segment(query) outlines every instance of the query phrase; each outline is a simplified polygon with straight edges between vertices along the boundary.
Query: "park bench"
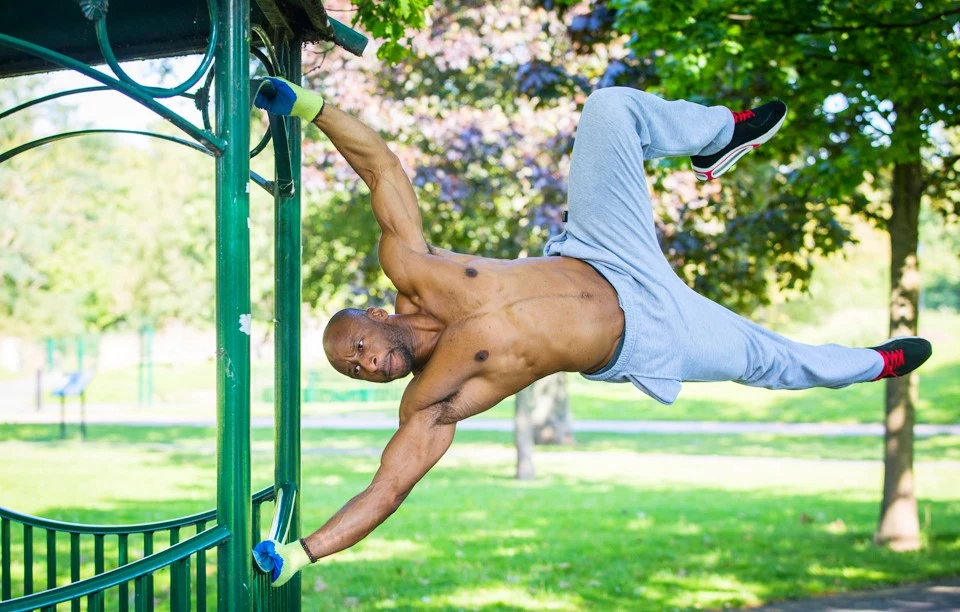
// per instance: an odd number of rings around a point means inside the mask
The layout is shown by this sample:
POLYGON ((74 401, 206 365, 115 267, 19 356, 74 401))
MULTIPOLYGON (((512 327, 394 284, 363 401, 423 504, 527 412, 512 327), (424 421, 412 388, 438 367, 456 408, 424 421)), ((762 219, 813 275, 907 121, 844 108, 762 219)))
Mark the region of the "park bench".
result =
POLYGON ((67 374, 66 381, 52 391, 52 395, 60 398, 61 408, 61 417, 60 430, 61 438, 66 438, 66 397, 80 397, 80 430, 82 438, 86 439, 85 410, 85 393, 88 386, 93 379, 95 374, 93 371, 78 371, 67 374))

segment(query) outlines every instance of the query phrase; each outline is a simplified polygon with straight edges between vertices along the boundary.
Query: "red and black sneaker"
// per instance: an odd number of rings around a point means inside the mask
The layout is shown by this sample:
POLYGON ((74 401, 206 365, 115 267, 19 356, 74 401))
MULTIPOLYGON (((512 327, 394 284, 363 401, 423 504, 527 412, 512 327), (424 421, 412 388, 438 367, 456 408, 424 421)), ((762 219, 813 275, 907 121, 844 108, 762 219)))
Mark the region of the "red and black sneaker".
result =
POLYGON ((705 181, 717 178, 726 172, 744 155, 772 138, 781 126, 786 116, 787 105, 778 99, 750 110, 732 112, 735 123, 731 142, 721 150, 711 155, 690 157, 696 177, 700 180, 705 181))
POLYGON ((903 376, 913 371, 922 365, 932 355, 932 347, 930 342, 922 338, 910 336, 891 339, 875 347, 869 347, 879 353, 883 359, 883 370, 874 380, 878 380, 886 378, 903 376))

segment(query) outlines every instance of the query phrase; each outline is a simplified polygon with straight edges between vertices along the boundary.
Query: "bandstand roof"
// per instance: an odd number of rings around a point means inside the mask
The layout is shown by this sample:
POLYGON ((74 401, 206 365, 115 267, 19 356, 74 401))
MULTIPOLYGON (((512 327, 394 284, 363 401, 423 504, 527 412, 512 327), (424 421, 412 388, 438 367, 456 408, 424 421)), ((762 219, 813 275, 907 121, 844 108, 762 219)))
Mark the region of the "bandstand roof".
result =
MULTIPOLYGON (((207 45, 210 26, 207 0, 110 0, 106 16, 111 46, 118 60, 123 61, 203 53, 207 45)), ((104 63, 93 22, 84 16, 80 0, 47 0, 43 2, 30 2, 26 0, 1 0, 0 5, 0 32, 61 53, 88 64, 104 63)), ((335 20, 328 18, 320 0, 251 0, 251 24, 263 27, 277 40, 283 37, 297 37, 305 41, 331 40, 354 52, 366 42, 362 36, 335 20)), ((61 69, 55 65, 0 44, 0 77, 61 69)))

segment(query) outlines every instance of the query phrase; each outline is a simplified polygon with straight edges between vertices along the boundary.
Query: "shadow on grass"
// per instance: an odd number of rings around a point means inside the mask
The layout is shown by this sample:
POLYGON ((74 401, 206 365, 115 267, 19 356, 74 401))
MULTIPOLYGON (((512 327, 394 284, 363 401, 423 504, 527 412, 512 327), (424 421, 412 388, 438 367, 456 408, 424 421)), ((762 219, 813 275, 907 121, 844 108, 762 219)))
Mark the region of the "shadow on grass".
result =
MULTIPOLYGON (((361 545, 304 572, 304 609, 378 609, 662 609, 753 605, 767 601, 913 581, 960 573, 960 502, 921 502, 921 515, 927 517, 927 548, 920 553, 896 554, 874 547, 870 541, 877 517, 877 503, 836 495, 792 494, 788 491, 735 490, 717 486, 625 484, 610 481, 617 466, 606 466, 606 477, 548 476, 532 482, 518 482, 509 477, 510 465, 444 467, 429 476, 390 520, 361 545)), ((308 529, 318 526, 368 483, 377 458, 334 456, 304 458, 303 524, 308 529)), ((207 509, 212 502, 174 495, 158 503, 114 499, 106 508, 92 509, 81 500, 46 509, 44 517, 88 523, 128 523, 176 517, 207 509)), ((155 458, 175 470, 185 465, 208 467, 213 460, 207 455, 177 452, 155 458)), ((212 501, 214 483, 202 482, 196 488, 212 501)), ((87 551, 83 554, 85 568, 92 562, 87 551)), ((261 479, 270 466, 258 466, 261 479)))
MULTIPOLYGON (((622 450, 643 453, 772 457, 789 457, 817 459, 879 460, 883 457, 881 437, 859 436, 825 437, 764 434, 712 434, 692 435, 670 434, 617 434, 582 432, 576 435, 576 445, 572 447, 538 446, 537 452, 562 452, 572 448, 585 451, 622 450)), ((216 444, 215 429, 180 426, 152 427, 104 425, 90 427, 87 442, 126 445, 173 445, 188 450, 213 452, 216 444)), ((339 450, 356 449, 382 449, 394 432, 387 430, 353 430, 349 431, 308 429, 301 432, 305 453, 322 452, 336 454, 339 450)), ((915 457, 917 461, 960 460, 960 436, 933 436, 915 439, 915 457)), ((0 425, 0 441, 40 442, 55 446, 61 442, 57 425, 0 425)), ((513 448, 514 440, 512 432, 459 431, 457 435, 454 449, 476 444, 491 444, 513 448)), ((251 434, 253 443, 270 447, 273 441, 273 430, 268 428, 255 428, 251 434)), ((67 442, 79 440, 79 433, 72 432, 67 442)))

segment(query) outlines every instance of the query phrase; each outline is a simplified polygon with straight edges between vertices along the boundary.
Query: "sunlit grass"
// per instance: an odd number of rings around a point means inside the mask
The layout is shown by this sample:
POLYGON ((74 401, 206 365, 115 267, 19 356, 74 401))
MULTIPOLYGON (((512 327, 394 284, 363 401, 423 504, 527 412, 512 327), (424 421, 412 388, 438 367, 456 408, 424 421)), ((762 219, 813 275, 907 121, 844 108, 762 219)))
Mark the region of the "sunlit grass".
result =
MULTIPOLYGON (((462 431, 450 452, 387 523, 354 549, 326 560, 304 573, 304 609, 410 610, 505 609, 630 609, 651 610, 749 606, 772 600, 921 580, 960 573, 960 462, 918 460, 917 485, 925 549, 918 553, 894 554, 870 543, 877 516, 883 464, 858 457, 854 444, 879 451, 879 439, 844 439, 838 459, 820 460, 831 440, 776 437, 750 440, 746 446, 762 458, 731 455, 739 444, 735 436, 712 448, 720 453, 677 454, 692 448, 710 449, 712 436, 590 436, 574 449, 544 449, 536 454, 537 480, 522 483, 512 478, 515 456, 509 436, 462 431)), ((56 427, 0 428, 0 489, 4 506, 49 517, 91 523, 127 523, 177 517, 212 507, 216 494, 212 430, 188 428, 92 428, 89 441, 56 442, 56 427)), ((309 432, 305 432, 303 526, 314 529, 369 482, 388 432, 309 432)), ((254 490, 272 481, 268 430, 255 430, 254 490)), ((84 551, 85 573, 92 561, 84 551)))

